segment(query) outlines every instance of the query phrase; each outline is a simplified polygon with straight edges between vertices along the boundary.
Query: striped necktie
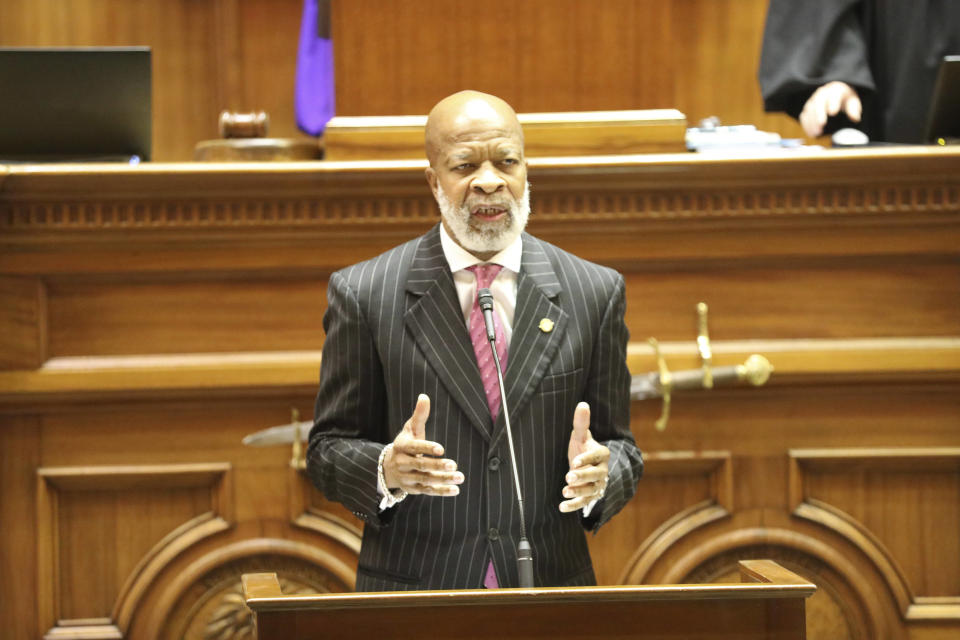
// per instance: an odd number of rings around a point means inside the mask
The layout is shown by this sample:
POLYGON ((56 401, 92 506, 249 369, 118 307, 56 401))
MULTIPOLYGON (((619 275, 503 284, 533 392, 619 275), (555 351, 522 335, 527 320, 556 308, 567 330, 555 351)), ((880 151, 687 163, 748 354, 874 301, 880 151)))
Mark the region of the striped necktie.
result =
MULTIPOLYGON (((470 335, 481 376, 491 416, 495 422, 499 414, 501 405, 500 390, 495 364, 487 337, 483 316, 476 296, 470 315, 470 335)), ((477 290, 488 288, 502 269, 501 265, 491 264, 480 264, 467 268, 477 276, 477 290)), ((507 353, 507 345, 502 325, 495 311, 493 319, 495 334, 495 343, 502 370, 506 369, 507 353)))
MULTIPOLYGON (((495 365, 486 332, 485 325, 477 296, 475 296, 470 316, 470 335, 481 376, 492 420, 495 422, 499 414, 501 394, 495 365)), ((491 264, 480 264, 467 268, 477 276, 477 290, 488 288, 502 269, 501 265, 491 264)), ((506 367, 507 347, 502 325, 494 311, 493 318, 496 347, 502 370, 506 367)), ((490 560, 485 573, 483 584, 485 588, 498 588, 498 582, 492 560, 490 560)))

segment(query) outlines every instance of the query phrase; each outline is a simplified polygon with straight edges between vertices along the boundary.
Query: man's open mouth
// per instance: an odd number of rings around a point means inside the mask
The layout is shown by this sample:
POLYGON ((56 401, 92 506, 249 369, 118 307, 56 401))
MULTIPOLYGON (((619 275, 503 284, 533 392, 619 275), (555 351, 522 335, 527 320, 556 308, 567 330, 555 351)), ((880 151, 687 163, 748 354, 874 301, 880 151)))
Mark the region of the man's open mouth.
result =
POLYGON ((500 206, 483 205, 481 206, 476 206, 471 208, 471 214, 476 217, 485 220, 497 220, 506 215, 508 210, 506 207, 500 206))

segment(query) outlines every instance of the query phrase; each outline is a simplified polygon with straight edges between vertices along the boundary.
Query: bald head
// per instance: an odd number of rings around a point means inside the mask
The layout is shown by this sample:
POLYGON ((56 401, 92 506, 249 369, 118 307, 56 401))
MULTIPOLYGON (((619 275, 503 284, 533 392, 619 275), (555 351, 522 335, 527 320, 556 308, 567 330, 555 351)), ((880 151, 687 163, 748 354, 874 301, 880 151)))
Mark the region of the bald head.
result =
POLYGON ((495 96, 476 91, 466 90, 448 96, 434 106, 428 117, 425 129, 425 148, 427 157, 431 167, 435 166, 437 159, 445 148, 460 141, 464 136, 473 135, 479 130, 487 130, 490 136, 515 137, 522 148, 523 142, 523 133, 515 112, 505 101, 495 96))
POLYGON ((425 146, 429 164, 424 173, 440 209, 443 226, 455 242, 481 260, 487 260, 519 238, 526 224, 530 209, 527 185, 527 165, 524 155, 523 134, 516 114, 506 102, 494 96, 474 91, 464 91, 452 95, 439 102, 430 112, 425 129, 425 146))

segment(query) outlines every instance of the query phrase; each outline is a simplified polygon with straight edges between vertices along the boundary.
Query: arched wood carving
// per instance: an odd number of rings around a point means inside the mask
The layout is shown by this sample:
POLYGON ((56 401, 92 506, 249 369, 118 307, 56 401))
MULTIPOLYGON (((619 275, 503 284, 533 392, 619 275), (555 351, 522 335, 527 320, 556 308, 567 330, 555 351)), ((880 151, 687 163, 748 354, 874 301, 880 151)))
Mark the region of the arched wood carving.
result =
POLYGON ((175 581, 158 607, 164 614, 150 618, 159 624, 153 637, 157 640, 237 640, 254 637, 250 613, 242 601, 241 574, 269 571, 277 574, 285 594, 302 594, 353 591, 356 571, 322 549, 290 540, 256 539, 241 542, 215 551, 194 564, 175 581))
POLYGON ((808 603, 808 637, 812 640, 843 638, 870 640, 874 638, 899 638, 900 629, 884 602, 884 598, 894 599, 891 593, 877 593, 877 583, 874 576, 866 576, 861 566, 833 546, 805 531, 774 527, 739 527, 734 523, 727 523, 733 525, 726 531, 700 531, 675 549, 663 551, 660 558, 650 561, 641 558, 627 567, 625 583, 634 584, 644 583, 650 565, 658 561, 665 566, 657 575, 656 582, 671 583, 722 582, 736 579, 737 562, 742 559, 755 558, 772 559, 818 585, 819 594, 808 603))
MULTIPOLYGON (((898 487, 900 491, 911 491, 904 501, 908 504, 926 499, 952 502, 956 500, 956 489, 951 494, 950 487, 955 487, 960 467, 960 449, 943 447, 919 449, 884 449, 790 450, 789 493, 793 515, 813 522, 843 537, 868 557, 880 573, 904 617, 915 620, 956 618, 959 599, 955 597, 933 597, 918 595, 897 558, 896 550, 904 553, 905 549, 893 549, 865 524, 818 492, 833 489, 834 500, 849 499, 843 484, 850 484, 858 495, 865 495, 871 482, 882 482, 885 487, 898 487), (828 472, 832 478, 827 487, 817 484, 817 476, 828 472)), ((955 541, 960 533, 960 524, 948 516, 940 526, 946 540, 955 541)), ((945 544, 929 553, 949 560, 953 551, 945 544)), ((901 523, 900 527, 916 527, 911 518, 901 523)), ((874 503, 882 502, 878 489, 874 489, 874 503)), ((865 507, 851 503, 849 508, 863 511, 865 507)))
MULTIPOLYGON (((66 467, 47 467, 38 470, 38 564, 40 578, 44 585, 39 602, 41 632, 65 636, 83 630, 95 637, 123 634, 128 626, 131 614, 143 597, 145 589, 170 562, 191 547, 229 528, 233 521, 234 510, 231 465, 224 463, 205 464, 66 467), (151 545, 139 540, 143 552, 119 589, 109 617, 92 619, 76 615, 75 608, 83 612, 82 605, 76 604, 70 588, 77 579, 103 581, 109 575, 104 565, 96 575, 83 574, 82 563, 69 561, 72 555, 87 553, 86 545, 105 528, 115 530, 131 527, 142 510, 161 505, 170 510, 175 501, 179 508, 172 510, 185 519, 151 545), (111 496, 98 502, 113 508, 105 512, 91 496, 111 496), (176 494, 180 499, 164 500, 165 495, 176 494)), ((100 599, 101 606, 110 600, 100 599)))

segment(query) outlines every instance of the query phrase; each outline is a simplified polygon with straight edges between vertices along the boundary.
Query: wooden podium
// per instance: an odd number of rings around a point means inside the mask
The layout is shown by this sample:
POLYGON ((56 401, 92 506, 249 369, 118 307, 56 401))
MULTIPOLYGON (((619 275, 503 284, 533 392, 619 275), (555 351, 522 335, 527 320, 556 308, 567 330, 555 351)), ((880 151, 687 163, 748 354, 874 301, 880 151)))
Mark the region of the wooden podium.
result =
POLYGON ((622 638, 665 639, 715 639, 719 638, 797 640, 806 638, 805 599, 815 592, 816 586, 769 560, 740 561, 741 584, 701 584, 489 590, 471 590, 336 594, 283 596, 275 573, 244 574, 243 580, 244 599, 254 613, 258 640, 299 640, 327 638, 415 639, 453 635, 458 638, 479 639, 576 638, 580 640, 622 638))

